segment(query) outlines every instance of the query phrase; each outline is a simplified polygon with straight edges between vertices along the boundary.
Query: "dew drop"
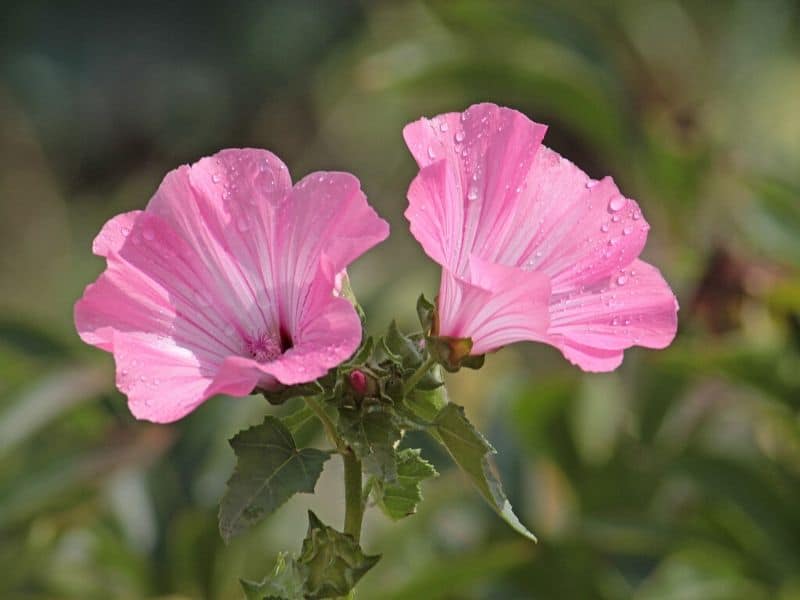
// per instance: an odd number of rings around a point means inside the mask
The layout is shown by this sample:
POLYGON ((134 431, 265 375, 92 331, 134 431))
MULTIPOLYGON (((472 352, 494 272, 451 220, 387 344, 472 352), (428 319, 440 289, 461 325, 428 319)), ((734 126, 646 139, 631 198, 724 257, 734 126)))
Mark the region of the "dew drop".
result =
POLYGON ((479 195, 478 192, 477 188, 475 186, 471 186, 468 192, 467 196, 468 200, 473 201, 477 200, 479 195))
POLYGON ((454 139, 456 143, 460 143, 464 141, 465 135, 462 131, 459 131, 455 134, 454 139))
POLYGON ((220 182, 220 176, 216 174, 212 175, 212 182, 215 183, 215 184, 220 182))
POLYGON ((445 132, 448 130, 448 126, 447 122, 443 120, 440 124, 439 127, 439 128, 441 132, 445 132))
POLYGON ((637 211, 634 211, 632 215, 633 220, 639 220, 641 217, 641 213, 637 211))
POLYGON ((624 197, 620 196, 616 196, 609 202, 608 209, 612 212, 616 212, 622 209, 625 205, 627 201, 624 197))
POLYGON ((122 235, 126 237, 129 235, 130 231, 131 230, 127 227, 123 227, 121 230, 122 235))
POLYGON ((619 242, 619 237, 613 237, 608 240, 608 245, 611 246, 616 246, 619 242))
POLYGON ((429 146, 427 150, 427 153, 430 159, 434 159, 436 156, 433 146, 429 146))
POLYGON ((620 222, 620 216, 618 215, 613 215, 611 219, 613 223, 614 222, 616 223, 620 222))
POLYGON ((623 235, 625 235, 626 236, 631 234, 633 230, 634 229, 630 226, 625 226, 623 229, 623 235))
POLYGON ((609 224, 606 222, 604 222, 601 226, 600 228, 602 232, 608 232, 609 230, 609 224))
POLYGON ((595 180, 590 180, 586 182, 585 186, 588 190, 596 186, 598 182, 595 180))
POLYGON ((628 277, 624 274, 617 277, 616 281, 619 286, 623 286, 628 281, 628 277))

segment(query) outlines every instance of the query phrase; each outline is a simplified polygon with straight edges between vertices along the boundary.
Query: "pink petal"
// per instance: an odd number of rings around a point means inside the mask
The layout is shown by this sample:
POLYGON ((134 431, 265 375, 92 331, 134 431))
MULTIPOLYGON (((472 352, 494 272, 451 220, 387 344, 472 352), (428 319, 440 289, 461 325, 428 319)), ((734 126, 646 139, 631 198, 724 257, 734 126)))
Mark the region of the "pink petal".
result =
POLYGON ((309 316, 303 328, 298 334, 298 343, 274 361, 263 363, 240 357, 229 357, 222 366, 210 390, 211 393, 226 393, 232 395, 245 395, 257 386, 263 389, 273 389, 280 384, 291 385, 312 381, 326 374, 328 370, 338 365, 351 356, 360 343, 362 331, 360 321, 350 302, 342 298, 331 297, 321 306, 313 307, 314 314, 309 316))
POLYGON ((597 371, 613 370, 622 361, 622 350, 635 345, 660 349, 669 345, 676 335, 678 303, 657 268, 637 259, 630 266, 620 270, 609 278, 582 290, 553 296, 550 308, 550 326, 546 341, 560 348, 566 357, 586 370, 597 371))
POLYGON ((325 294, 329 295, 335 287, 335 276, 360 255, 386 238, 389 232, 388 224, 380 218, 368 203, 357 178, 348 173, 330 172, 317 172, 304 177, 293 189, 277 213, 276 254, 276 271, 280 273, 279 289, 282 296, 281 304, 284 309, 282 320, 293 331, 302 329, 309 306, 309 290, 321 284, 325 289, 325 294))
POLYGON ((277 227, 275 214, 291 188, 291 181, 285 165, 274 155, 266 150, 246 149, 229 149, 199 161, 190 167, 183 166, 169 173, 148 205, 147 210, 164 218, 193 250, 202 263, 211 283, 208 290, 224 321, 253 336, 267 328, 275 328, 278 322, 278 279, 273 262, 275 252, 273 234, 277 227))
POLYGON ((473 256, 470 261, 470 283, 443 269, 439 300, 439 334, 454 337, 470 337, 473 342, 471 354, 480 355, 511 343, 525 340, 540 341, 545 339, 549 321, 547 305, 550 294, 549 282, 546 276, 537 273, 485 262, 473 256))
POLYGON ((515 216, 521 198, 516 189, 523 185, 546 130, 545 126, 533 122, 517 111, 490 104, 478 104, 461 113, 450 113, 431 119, 422 119, 406 126, 403 133, 408 146, 421 168, 420 177, 430 180, 415 185, 430 189, 430 198, 424 199, 416 189, 406 214, 414 234, 432 258, 454 273, 461 275, 465 274, 470 254, 474 254, 492 262, 507 264, 482 251, 484 243, 501 243, 513 224, 522 224, 530 231, 531 223, 524 220, 508 221, 515 216), (436 219, 439 234, 430 234, 431 225, 423 222, 428 219, 436 219), (445 164, 425 175, 426 168, 441 161, 445 164))
POLYGON ((206 391, 211 381, 209 370, 192 351, 153 335, 115 333, 113 342, 116 367, 116 381, 118 389, 128 397, 129 408, 135 417, 159 423, 173 422, 187 415, 210 396, 206 391))

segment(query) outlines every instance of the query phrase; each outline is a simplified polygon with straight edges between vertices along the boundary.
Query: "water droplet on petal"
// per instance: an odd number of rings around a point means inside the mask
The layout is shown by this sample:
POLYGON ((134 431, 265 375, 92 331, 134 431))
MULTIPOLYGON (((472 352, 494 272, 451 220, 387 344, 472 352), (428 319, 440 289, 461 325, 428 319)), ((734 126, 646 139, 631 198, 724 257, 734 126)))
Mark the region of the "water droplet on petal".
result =
POLYGON ((623 235, 629 235, 632 233, 633 229, 631 226, 625 226, 623 229, 623 235))
POLYGON ((602 232, 608 232, 609 230, 609 224, 606 222, 604 222, 601 226, 600 228, 602 232))
POLYGON ((215 183, 219 183, 220 181, 220 176, 216 174, 212 175, 212 182, 215 183))
POLYGON ((465 135, 462 131, 458 131, 455 135, 454 138, 456 143, 460 143, 464 141, 465 135))
POLYGON ((477 200, 479 196, 478 190, 475 186, 471 186, 468 192, 467 196, 468 200, 473 201, 477 200))
POLYGON ((143 230, 142 235, 145 240, 151 241, 155 238, 155 234, 153 230, 151 229, 147 228, 143 230))
POLYGON ((597 185, 598 181, 594 180, 590 180, 586 182, 585 187, 588 189, 590 189, 597 185))
POLYGON ((623 196, 617 196, 610 200, 608 207, 609 211, 616 212, 622 209, 625 205, 627 201, 623 196))
POLYGON ((619 286, 623 286, 627 282, 628 278, 625 274, 618 276, 616 281, 619 286))
POLYGON ((448 126, 447 122, 443 120, 440 124, 439 127, 439 128, 441 132, 445 132, 448 130, 448 126))
POLYGON ((430 159, 434 159, 436 156, 433 146, 429 146, 427 150, 427 153, 430 159))

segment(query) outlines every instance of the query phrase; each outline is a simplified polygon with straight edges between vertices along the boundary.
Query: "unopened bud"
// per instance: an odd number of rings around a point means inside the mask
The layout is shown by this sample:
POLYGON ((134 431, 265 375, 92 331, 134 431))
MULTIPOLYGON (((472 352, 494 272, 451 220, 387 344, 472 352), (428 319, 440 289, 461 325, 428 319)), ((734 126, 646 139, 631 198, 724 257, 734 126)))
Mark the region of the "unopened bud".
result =
POLYGON ((368 384, 366 375, 360 370, 352 370, 349 375, 349 381, 350 385, 356 393, 363 395, 367 393, 367 384, 368 384))

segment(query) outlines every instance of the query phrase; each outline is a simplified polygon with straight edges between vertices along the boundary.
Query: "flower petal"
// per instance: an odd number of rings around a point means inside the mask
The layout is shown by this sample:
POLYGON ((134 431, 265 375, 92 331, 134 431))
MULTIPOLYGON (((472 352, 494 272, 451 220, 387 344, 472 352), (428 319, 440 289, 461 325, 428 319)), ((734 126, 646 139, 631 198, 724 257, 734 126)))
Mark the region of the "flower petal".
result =
POLYGON ((330 297, 324 305, 316 306, 298 336, 299 341, 285 353, 272 362, 260 363, 243 357, 230 357, 225 360, 210 389, 210 393, 227 393, 233 395, 242 395, 250 392, 256 386, 267 390, 275 388, 278 384, 291 385, 312 381, 326 374, 328 370, 340 364, 354 353, 361 340, 361 323, 351 304, 343 298, 330 297))
POLYGON ((296 337, 304 327, 311 307, 307 299, 318 292, 315 287, 322 284, 325 296, 332 294, 335 286, 335 276, 363 253, 386 238, 389 232, 389 225, 380 218, 368 203, 357 178, 350 174, 337 172, 316 172, 305 177, 295 185, 285 202, 281 205, 277 215, 278 228, 276 238, 276 271, 282 279, 277 284, 281 292, 282 320, 296 337))
POLYGON ((275 213, 291 189, 291 181, 285 165, 274 155, 266 150, 248 149, 228 149, 201 160, 190 167, 184 166, 169 173, 148 205, 147 211, 161 216, 183 237, 205 266, 211 283, 208 291, 215 294, 213 301, 225 322, 243 330, 246 335, 257 335, 266 330, 276 330, 278 321, 278 278, 275 272, 274 258, 275 213))
POLYGON ((524 182, 547 127, 532 121, 518 111, 489 104, 478 104, 463 113, 450 113, 431 119, 421 119, 406 126, 403 133, 408 146, 421 168, 420 176, 427 178, 447 177, 445 181, 422 183, 418 186, 438 190, 426 203, 418 196, 406 213, 415 236, 429 228, 423 222, 433 212, 416 209, 427 204, 436 211, 440 227, 439 247, 434 247, 432 236, 423 234, 417 238, 431 257, 454 273, 463 276, 466 272, 469 256, 475 254, 493 262, 499 262, 480 250, 485 243, 501 244, 514 225, 521 224, 529 230, 531 223, 516 217, 520 195, 517 190, 524 182), (421 172, 438 161, 443 161, 445 165, 426 175, 421 172))
POLYGON ((113 344, 116 367, 116 382, 118 389, 128 397, 129 408, 135 417, 159 423, 173 422, 187 415, 211 395, 206 391, 211 382, 209 368, 190 350, 154 335, 115 332, 113 344))
POLYGON ((447 270, 443 270, 439 299, 439 335, 471 338, 473 342, 471 355, 480 355, 517 341, 541 341, 545 339, 549 322, 548 303, 550 288, 547 277, 535 272, 526 272, 516 268, 488 263, 473 256, 470 261, 471 281, 469 282, 455 276, 447 270))
POLYGON ((551 317, 547 341, 560 348, 566 357, 586 370, 613 370, 622 359, 622 350, 635 345, 659 349, 669 345, 676 335, 678 303, 657 268, 637 259, 628 267, 619 271, 609 278, 583 290, 554 296, 551 302, 550 313, 551 317))

